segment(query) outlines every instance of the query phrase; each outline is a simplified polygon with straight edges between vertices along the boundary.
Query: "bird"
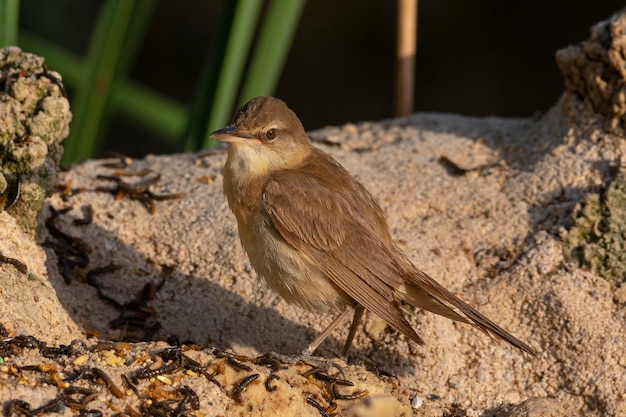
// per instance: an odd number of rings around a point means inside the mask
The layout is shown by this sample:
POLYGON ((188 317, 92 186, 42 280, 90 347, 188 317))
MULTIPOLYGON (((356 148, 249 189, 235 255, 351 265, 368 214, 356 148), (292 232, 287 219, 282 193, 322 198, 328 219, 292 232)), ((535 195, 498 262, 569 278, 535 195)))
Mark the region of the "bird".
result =
POLYGON ((449 291, 415 266, 395 244, 391 236, 383 210, 370 192, 329 154, 312 145, 299 118, 282 100, 272 97, 255 97, 237 111, 231 124, 212 133, 210 138, 227 143, 227 157, 223 172, 223 190, 230 209, 236 218, 240 240, 256 273, 288 302, 314 312, 338 313, 332 321, 300 354, 304 357, 312 355, 318 347, 352 312, 354 317, 342 353, 347 356, 365 309, 377 315, 389 325, 419 345, 425 344, 404 315, 410 305, 461 322, 471 324, 489 335, 503 340, 522 351, 535 356, 535 351, 449 291))

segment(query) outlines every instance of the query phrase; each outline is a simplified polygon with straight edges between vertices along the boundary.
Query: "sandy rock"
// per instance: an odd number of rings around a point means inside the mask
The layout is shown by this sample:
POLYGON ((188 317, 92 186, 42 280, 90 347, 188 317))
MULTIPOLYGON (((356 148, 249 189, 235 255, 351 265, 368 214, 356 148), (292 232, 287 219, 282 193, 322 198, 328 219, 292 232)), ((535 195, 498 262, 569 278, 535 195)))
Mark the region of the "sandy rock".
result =
POLYGON ((81 337, 81 332, 58 299, 54 287, 49 279, 47 268, 52 265, 48 265, 45 250, 35 242, 32 235, 23 231, 18 224, 18 220, 11 216, 3 210, 0 214, 0 254, 18 261, 23 264, 23 269, 7 263, 0 263, 0 324, 8 325, 15 332, 21 334, 28 334, 44 339, 53 344, 67 342, 73 337, 81 337))
MULTIPOLYGON (((338 376, 312 376, 310 365, 286 365, 278 371, 252 359, 269 351, 291 354, 300 351, 332 317, 312 314, 287 304, 257 279, 238 241, 236 226, 221 191, 225 152, 88 161, 61 175, 62 188, 46 201, 41 217, 47 242, 43 250, 16 231, 16 222, 1 212, 0 247, 2 254, 22 261, 41 281, 29 279, 10 264, 0 264, 0 316, 9 333, 0 339, 0 391, 6 409, 27 401, 32 409, 57 398, 68 416, 67 378, 97 394, 88 407, 101 410, 162 406, 182 407, 186 413, 196 413, 193 392, 199 396, 198 415, 271 415, 271 408, 309 415, 336 411, 346 415, 489 416, 560 415, 616 416, 625 414, 626 359, 626 314, 622 281, 608 281, 571 253, 571 248, 586 245, 583 239, 571 243, 581 216, 580 206, 592 195, 606 196, 619 187, 626 142, 619 127, 622 113, 601 111, 593 99, 570 88, 552 110, 539 119, 472 118, 452 115, 418 114, 402 119, 354 124, 312 132, 317 145, 332 154, 380 200, 397 243, 421 269, 538 351, 538 358, 529 358, 468 326, 418 311, 409 320, 427 344, 419 348, 371 316, 357 335, 349 366, 337 359, 348 329, 337 329, 316 353, 343 365, 354 386, 329 395, 338 376), (184 344, 182 351, 202 365, 208 375, 186 368, 165 340, 184 344), (104 366, 114 382, 126 390, 121 399, 92 370, 104 366), (161 340, 113 347, 106 355, 94 347, 108 340, 138 341, 161 340), (134 376, 148 365, 157 373, 126 387, 122 375, 134 376), (279 374, 275 393, 264 386, 273 371, 279 374), (14 303, 28 303, 29 319, 24 318, 14 303), (40 302, 31 302, 23 294, 36 295, 40 302), (35 334, 38 341, 23 337, 18 333, 35 334), (55 370, 38 365, 53 362, 55 370), (341 399, 344 390, 355 398, 341 399), (86 341, 85 334, 100 336, 86 341)), ((623 15, 617 15, 604 26, 615 39, 623 15)), ((620 219, 621 204, 610 204, 611 217, 620 219)), ((605 224, 606 216, 590 223, 605 224)))
POLYGON ((60 142, 68 136, 71 117, 68 100, 59 74, 46 68, 43 58, 22 51, 16 47, 0 48, 0 82, 4 88, 0 100, 0 189, 0 209, 7 209, 10 214, 19 220, 19 224, 24 230, 34 233, 37 223, 37 214, 41 208, 45 197, 57 182, 57 171, 62 152, 60 142))
POLYGON ((512 410, 502 415, 502 417, 563 417, 572 415, 573 411, 561 402, 547 398, 530 398, 512 409, 512 410))
MULTIPOLYGON (((613 171, 610 162, 618 160, 622 145, 618 138, 606 134, 597 144, 578 136, 590 126, 560 129, 565 122, 558 107, 540 121, 467 118, 441 115, 416 115, 403 121, 382 122, 378 128, 400 132, 401 141, 379 147, 376 152, 346 150, 335 146, 325 147, 377 195, 387 213, 394 237, 411 258, 428 273, 541 352, 538 359, 530 359, 466 326, 420 312, 410 319, 427 344, 420 349, 370 318, 357 337, 352 359, 395 375, 401 389, 400 415, 417 395, 424 403, 412 413, 427 416, 458 410, 476 415, 500 403, 517 404, 531 397, 549 397, 589 415, 615 414, 620 408, 620 387, 626 385, 622 348, 626 342, 622 304, 614 303, 614 290, 608 282, 564 259, 563 238, 572 222, 571 214, 583 195, 599 191, 613 171), (439 157, 446 156, 465 172, 461 176, 453 172, 439 157)), ((138 340, 153 336, 226 347, 252 358, 270 350, 295 354, 332 318, 308 313, 287 304, 256 279, 238 242, 236 225, 221 192, 221 169, 226 155, 220 151, 207 155, 148 156, 123 169, 110 167, 118 160, 88 161, 62 175, 66 190, 51 196, 49 207, 70 209, 58 215, 51 224, 80 243, 89 256, 89 265, 71 270, 68 285, 59 271, 59 261, 68 255, 51 246, 46 249, 49 280, 63 308, 81 330, 108 339, 138 340), (124 182, 143 181, 159 173, 161 178, 149 187, 155 195, 177 195, 174 199, 153 201, 154 214, 150 214, 150 203, 138 194, 128 194, 117 200, 116 181, 104 179, 118 171, 135 172, 153 170, 147 177, 122 176, 124 182), (89 205, 93 210, 93 222, 82 224, 89 205), (121 312, 123 303, 135 309, 121 312)), ((330 359, 340 352, 346 329, 340 329, 317 352, 330 359)), ((373 389, 367 386, 371 400, 345 408, 356 415, 383 407, 373 389)), ((48 343, 68 343, 82 334, 67 332, 65 337, 48 343)), ((347 141, 356 141, 360 131, 349 128, 346 135, 357 135, 347 141)), ((252 399, 259 388, 254 383, 247 392, 252 399)), ((48 206, 41 216, 45 219, 52 215, 48 206)))
POLYGON ((336 370, 311 372, 311 366, 273 363, 271 367, 214 347, 194 346, 174 348, 164 343, 113 343, 94 339, 78 341, 56 348, 39 345, 32 339, 13 339, 12 345, 0 344, 0 352, 7 357, 6 364, 0 366, 0 389, 3 393, 5 416, 26 409, 34 410, 42 406, 61 415, 75 415, 79 409, 108 416, 121 411, 132 415, 170 415, 178 409, 178 415, 216 416, 248 414, 258 416, 320 416, 320 409, 333 409, 342 415, 373 416, 372 411, 383 410, 387 416, 411 416, 411 411, 405 393, 398 385, 377 377, 359 367, 343 365, 345 375, 338 375, 336 370), (345 396, 329 403, 328 395, 345 396), (332 382, 338 378, 343 381, 340 386, 332 382), (11 394, 1 390, 13 386, 11 394), (344 381, 349 381, 353 386, 345 386, 344 381))
POLYGON ((600 22, 591 27, 590 38, 577 45, 572 45, 558 51, 556 55, 557 63, 565 78, 566 86, 570 93, 580 95, 592 103, 595 110, 606 116, 607 126, 611 128, 626 128, 626 86, 623 82, 626 77, 626 8, 606 20, 600 22))

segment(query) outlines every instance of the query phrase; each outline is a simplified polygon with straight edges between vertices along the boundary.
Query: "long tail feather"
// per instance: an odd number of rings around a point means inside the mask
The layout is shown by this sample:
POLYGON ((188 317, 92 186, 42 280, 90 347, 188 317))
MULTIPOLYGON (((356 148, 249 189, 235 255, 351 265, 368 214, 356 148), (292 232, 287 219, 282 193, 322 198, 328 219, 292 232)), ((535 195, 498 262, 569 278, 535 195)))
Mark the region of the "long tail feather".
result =
POLYGON ((462 300, 457 297, 423 272, 416 269, 416 273, 409 274, 408 281, 414 285, 408 284, 396 291, 402 300, 416 307, 425 309, 451 319, 472 324, 489 335, 496 336, 517 348, 531 355, 536 356, 535 350, 525 343, 515 337, 462 300))

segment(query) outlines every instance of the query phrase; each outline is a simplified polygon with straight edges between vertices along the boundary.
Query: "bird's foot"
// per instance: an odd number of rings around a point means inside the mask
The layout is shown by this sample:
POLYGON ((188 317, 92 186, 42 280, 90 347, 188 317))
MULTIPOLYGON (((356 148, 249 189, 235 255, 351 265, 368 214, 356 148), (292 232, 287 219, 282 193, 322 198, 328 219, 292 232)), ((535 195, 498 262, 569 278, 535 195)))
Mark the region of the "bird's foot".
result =
POLYGON ((282 354, 272 351, 254 359, 253 362, 263 364, 269 364, 274 371, 280 368, 280 364, 285 364, 294 365, 302 363, 320 371, 328 373, 334 369, 336 369, 342 376, 345 380, 345 372, 343 367, 336 362, 320 357, 315 357, 313 356, 305 350, 301 354, 291 355, 282 354))

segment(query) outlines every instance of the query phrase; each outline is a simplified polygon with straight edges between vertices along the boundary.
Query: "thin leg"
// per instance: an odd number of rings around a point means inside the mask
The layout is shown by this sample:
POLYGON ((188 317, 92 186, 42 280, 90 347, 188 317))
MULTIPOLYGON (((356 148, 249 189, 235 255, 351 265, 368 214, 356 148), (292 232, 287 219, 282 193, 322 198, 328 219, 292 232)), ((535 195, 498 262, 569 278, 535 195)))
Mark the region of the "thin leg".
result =
POLYGON ((336 327, 344 321, 348 314, 352 311, 353 307, 351 306, 346 306, 346 308, 319 334, 316 339, 311 342, 307 348, 300 354, 304 357, 310 356, 318 347, 330 334, 336 327))
POLYGON ((358 304, 354 309, 354 314, 352 322, 350 328, 343 350, 343 357, 347 359, 348 353, 351 347, 357 329, 359 325, 364 311, 364 307, 358 304))

